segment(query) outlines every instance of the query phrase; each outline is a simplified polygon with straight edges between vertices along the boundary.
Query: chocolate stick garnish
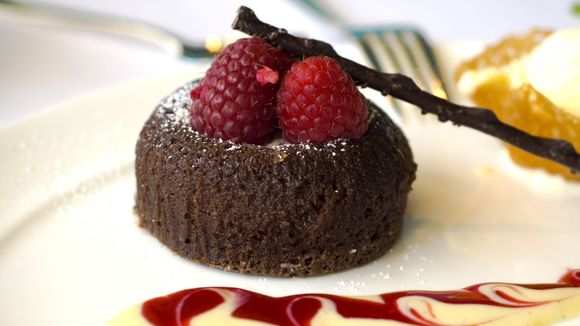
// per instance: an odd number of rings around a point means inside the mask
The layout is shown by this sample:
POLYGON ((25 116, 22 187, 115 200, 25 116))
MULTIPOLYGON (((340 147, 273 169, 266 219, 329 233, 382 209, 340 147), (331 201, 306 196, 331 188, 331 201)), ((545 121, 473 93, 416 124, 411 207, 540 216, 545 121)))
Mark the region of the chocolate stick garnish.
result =
POLYGON ((484 108, 471 107, 459 105, 433 95, 420 89, 413 80, 404 75, 379 72, 342 57, 338 55, 331 45, 322 41, 297 37, 290 34, 285 30, 260 21, 250 8, 241 6, 233 23, 233 28, 253 36, 258 36, 298 58, 323 55, 333 58, 338 61, 346 72, 351 75, 355 82, 362 87, 369 87, 378 91, 385 95, 389 95, 418 106, 425 113, 436 114, 441 122, 450 121, 457 126, 466 126, 481 131, 534 154, 559 163, 568 167, 575 171, 580 171, 580 155, 568 141, 534 136, 528 133, 499 121, 494 112, 484 108))

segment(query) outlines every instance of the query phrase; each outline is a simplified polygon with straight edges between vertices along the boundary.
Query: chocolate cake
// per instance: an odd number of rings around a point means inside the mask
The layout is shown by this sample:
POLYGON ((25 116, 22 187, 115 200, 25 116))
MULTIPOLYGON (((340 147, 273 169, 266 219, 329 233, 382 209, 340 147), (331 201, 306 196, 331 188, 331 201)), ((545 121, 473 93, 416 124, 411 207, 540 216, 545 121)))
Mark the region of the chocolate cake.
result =
POLYGON ((190 91, 195 85, 194 81, 182 87, 161 102, 144 126, 136 147, 136 168, 137 186, 136 209, 141 225, 177 254, 194 261, 214 267, 245 273, 282 276, 305 276, 335 272, 370 262, 385 253, 397 239, 401 231, 408 193, 415 178, 416 167, 407 141, 399 128, 376 106, 369 103, 369 123, 367 132, 360 139, 336 140, 320 144, 289 144, 279 137, 264 145, 237 143, 210 138, 193 130, 189 123, 190 91))

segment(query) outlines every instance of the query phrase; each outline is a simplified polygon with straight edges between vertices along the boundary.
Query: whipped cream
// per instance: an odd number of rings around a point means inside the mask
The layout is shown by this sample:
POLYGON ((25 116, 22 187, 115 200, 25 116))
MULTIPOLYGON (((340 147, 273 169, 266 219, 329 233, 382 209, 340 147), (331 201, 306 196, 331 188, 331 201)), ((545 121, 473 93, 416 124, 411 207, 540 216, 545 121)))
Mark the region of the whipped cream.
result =
POLYGON ((563 30, 552 33, 541 42, 531 53, 522 56, 502 66, 490 66, 468 71, 462 74, 458 82, 458 89, 465 94, 471 94, 483 83, 496 79, 505 79, 511 88, 515 89, 526 83, 530 85, 558 107, 580 118, 580 28, 563 30))
POLYGON ((532 52, 525 67, 525 73, 531 85, 557 106, 574 115, 580 117, 580 28, 575 29, 561 30, 550 35, 537 46, 532 52))

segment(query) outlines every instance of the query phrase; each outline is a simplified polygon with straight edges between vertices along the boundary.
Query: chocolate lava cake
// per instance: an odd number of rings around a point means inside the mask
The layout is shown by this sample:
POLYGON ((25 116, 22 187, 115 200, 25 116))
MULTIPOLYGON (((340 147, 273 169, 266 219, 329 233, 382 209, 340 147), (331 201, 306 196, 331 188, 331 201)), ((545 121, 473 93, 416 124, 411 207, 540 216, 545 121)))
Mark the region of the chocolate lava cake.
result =
POLYGON ((309 276, 339 271, 367 263, 384 254, 401 234, 408 193, 415 178, 416 167, 408 143, 400 129, 376 106, 369 103, 369 128, 361 139, 335 140, 320 144, 288 144, 280 137, 264 145, 237 143, 210 138, 193 130, 189 123, 190 91, 197 84, 193 82, 182 87, 161 102, 144 126, 136 147, 136 172, 137 184, 136 209, 141 225, 177 254, 190 260, 217 268, 245 273, 280 276, 309 276))

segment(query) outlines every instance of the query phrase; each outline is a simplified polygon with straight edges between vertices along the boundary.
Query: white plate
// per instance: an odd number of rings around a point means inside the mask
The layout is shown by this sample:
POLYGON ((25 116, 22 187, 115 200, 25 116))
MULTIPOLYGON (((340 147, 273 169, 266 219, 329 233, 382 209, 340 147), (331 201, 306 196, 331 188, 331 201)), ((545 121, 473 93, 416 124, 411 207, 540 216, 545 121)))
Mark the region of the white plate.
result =
MULTIPOLYGON (((345 294, 364 294, 406 289, 454 289, 485 281, 506 281, 524 283, 554 282, 569 267, 580 267, 579 186, 536 174, 526 174, 502 160, 502 147, 495 139, 467 129, 438 124, 407 130, 419 166, 418 177, 411 196, 403 237, 390 253, 366 266, 326 276, 300 279, 282 279, 247 276, 210 269, 178 258, 137 225, 133 209, 135 182, 133 174, 134 145, 143 123, 159 100, 186 80, 199 76, 199 72, 189 72, 182 75, 130 83, 72 100, 0 131, 0 305, 0 325, 99 325, 127 306, 145 299, 187 288, 203 286, 234 286, 275 295, 303 292, 323 292, 345 294)), ((479 48, 455 45, 440 48, 445 63, 453 67, 458 58, 479 48)))

